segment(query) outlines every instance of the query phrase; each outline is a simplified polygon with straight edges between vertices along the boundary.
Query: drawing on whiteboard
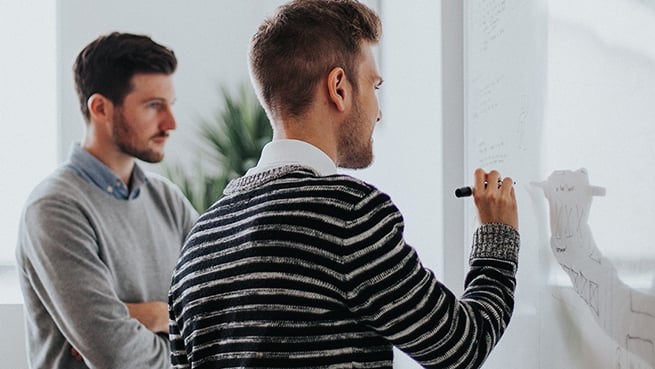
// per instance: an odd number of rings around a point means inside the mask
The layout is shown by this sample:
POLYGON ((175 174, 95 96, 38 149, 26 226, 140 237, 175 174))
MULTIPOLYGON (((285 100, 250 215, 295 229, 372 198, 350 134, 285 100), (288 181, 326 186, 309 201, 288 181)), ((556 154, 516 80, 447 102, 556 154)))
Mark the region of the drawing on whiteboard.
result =
POLYGON ((615 369, 652 369, 653 367, 647 363, 646 363, 641 360, 638 362, 635 361, 634 355, 629 352, 621 347, 617 347, 615 354, 615 369))
MULTIPOLYGON (((621 281, 615 268, 611 261, 604 257, 597 247, 588 223, 593 196, 605 196, 605 188, 589 185, 588 173, 584 168, 575 171, 563 170, 553 172, 546 181, 534 184, 542 189, 549 204, 551 234, 550 243, 553 254, 558 262, 569 277, 575 291, 587 305, 596 321, 605 332, 624 350, 632 354, 651 367, 655 367, 655 296, 632 288, 621 281)), ((629 366, 625 365, 625 355, 622 354, 616 368, 641 368, 642 366, 631 359, 629 366)))

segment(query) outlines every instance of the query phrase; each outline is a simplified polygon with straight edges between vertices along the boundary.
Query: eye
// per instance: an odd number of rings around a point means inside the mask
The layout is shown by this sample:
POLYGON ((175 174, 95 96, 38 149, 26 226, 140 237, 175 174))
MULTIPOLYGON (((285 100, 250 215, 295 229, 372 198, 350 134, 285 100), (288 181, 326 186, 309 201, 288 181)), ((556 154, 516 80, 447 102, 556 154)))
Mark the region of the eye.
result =
POLYGON ((158 101, 153 101, 148 104, 148 107, 151 108, 158 110, 161 110, 162 106, 162 103, 158 101))

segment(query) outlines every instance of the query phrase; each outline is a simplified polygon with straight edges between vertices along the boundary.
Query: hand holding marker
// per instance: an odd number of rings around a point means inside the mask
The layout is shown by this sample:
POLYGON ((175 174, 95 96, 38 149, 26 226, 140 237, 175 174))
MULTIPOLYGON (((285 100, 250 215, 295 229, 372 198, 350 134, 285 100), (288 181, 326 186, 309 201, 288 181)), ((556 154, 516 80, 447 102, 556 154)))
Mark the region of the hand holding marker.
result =
MULTIPOLYGON (((473 188, 469 186, 464 186, 466 187, 457 188, 455 191, 455 196, 458 198, 467 197, 472 196, 473 192, 473 188)), ((498 179, 498 187, 500 187, 502 183, 502 180, 498 179)), ((516 182, 513 182, 514 185, 516 185, 516 182)), ((487 184, 485 181, 485 188, 487 184)))

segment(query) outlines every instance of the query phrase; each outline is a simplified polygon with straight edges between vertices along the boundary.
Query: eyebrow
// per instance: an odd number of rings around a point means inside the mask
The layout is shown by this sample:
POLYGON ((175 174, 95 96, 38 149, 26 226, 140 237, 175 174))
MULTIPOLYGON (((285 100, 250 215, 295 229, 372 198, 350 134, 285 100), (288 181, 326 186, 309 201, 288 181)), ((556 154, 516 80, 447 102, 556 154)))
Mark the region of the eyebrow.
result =
POLYGON ((177 100, 177 97, 173 98, 174 99, 169 102, 166 98, 162 97, 147 97, 149 98, 144 98, 142 101, 142 103, 147 103, 155 101, 163 102, 169 105, 173 105, 177 100))

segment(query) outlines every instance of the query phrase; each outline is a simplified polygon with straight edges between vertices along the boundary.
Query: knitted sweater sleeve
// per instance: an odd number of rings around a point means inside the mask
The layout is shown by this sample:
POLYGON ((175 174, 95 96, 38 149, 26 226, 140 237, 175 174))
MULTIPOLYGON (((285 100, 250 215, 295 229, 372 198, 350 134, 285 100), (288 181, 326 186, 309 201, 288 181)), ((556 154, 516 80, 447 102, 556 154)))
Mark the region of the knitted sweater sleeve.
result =
POLYGON ((463 296, 458 298, 445 286, 439 282, 431 271, 423 267, 414 249, 406 244, 403 237, 403 218, 388 196, 374 190, 354 207, 352 220, 349 225, 350 235, 345 246, 344 265, 348 306, 362 321, 427 368, 444 368, 455 369, 480 367, 507 327, 512 313, 518 257, 519 235, 514 229, 506 225, 490 224, 481 226, 476 232, 463 296))

